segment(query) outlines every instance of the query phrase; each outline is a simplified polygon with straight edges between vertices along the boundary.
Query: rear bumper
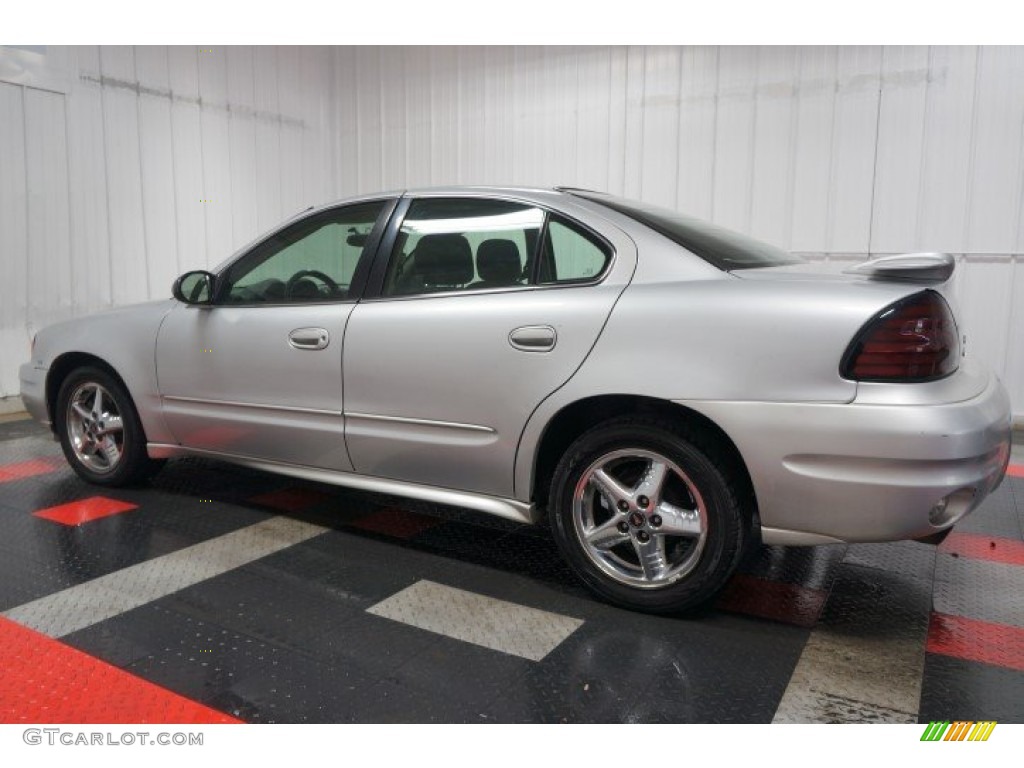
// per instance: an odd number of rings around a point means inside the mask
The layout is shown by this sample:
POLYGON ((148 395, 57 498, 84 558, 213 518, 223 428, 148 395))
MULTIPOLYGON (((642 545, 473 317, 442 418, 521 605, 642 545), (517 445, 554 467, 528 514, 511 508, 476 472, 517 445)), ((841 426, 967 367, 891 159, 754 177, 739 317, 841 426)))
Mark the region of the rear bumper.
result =
POLYGON ((26 410, 33 419, 45 425, 50 426, 50 419, 47 409, 45 388, 48 369, 36 366, 30 362, 19 367, 20 396, 26 410))
POLYGON ((927 537, 947 529, 972 510, 1002 481, 1010 455, 1011 406, 1004 386, 992 374, 979 394, 963 401, 943 404, 885 405, 854 402, 846 404, 717 403, 680 402, 705 414, 731 435, 746 463, 756 492, 765 544, 892 541, 927 537))

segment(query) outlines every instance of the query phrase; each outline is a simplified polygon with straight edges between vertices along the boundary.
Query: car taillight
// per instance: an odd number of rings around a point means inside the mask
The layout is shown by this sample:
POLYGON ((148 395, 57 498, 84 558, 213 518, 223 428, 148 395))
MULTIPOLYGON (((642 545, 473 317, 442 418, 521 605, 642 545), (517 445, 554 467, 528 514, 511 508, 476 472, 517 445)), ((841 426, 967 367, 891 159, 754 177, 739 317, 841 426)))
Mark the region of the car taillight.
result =
POLYGON ((935 291, 924 291, 891 304, 865 325, 854 339, 843 358, 839 372, 845 378, 863 381, 920 382, 938 379, 953 373, 959 365, 960 353, 956 323, 945 300, 935 291))

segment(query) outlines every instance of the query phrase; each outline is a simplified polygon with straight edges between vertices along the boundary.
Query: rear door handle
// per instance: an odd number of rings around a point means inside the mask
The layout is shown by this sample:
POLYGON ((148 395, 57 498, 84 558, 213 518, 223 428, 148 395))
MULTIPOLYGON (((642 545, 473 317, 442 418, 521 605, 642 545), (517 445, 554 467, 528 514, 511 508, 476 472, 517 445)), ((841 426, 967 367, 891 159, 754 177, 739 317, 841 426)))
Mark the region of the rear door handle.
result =
POLYGON ((509 333, 509 343, 515 348, 523 351, 540 352, 546 352, 554 348, 557 342, 557 333, 552 326, 544 325, 518 327, 509 333))
POLYGON ((289 345, 298 350, 321 350, 326 348, 329 343, 329 334, 326 329, 317 327, 308 327, 295 329, 288 334, 288 341, 289 345))

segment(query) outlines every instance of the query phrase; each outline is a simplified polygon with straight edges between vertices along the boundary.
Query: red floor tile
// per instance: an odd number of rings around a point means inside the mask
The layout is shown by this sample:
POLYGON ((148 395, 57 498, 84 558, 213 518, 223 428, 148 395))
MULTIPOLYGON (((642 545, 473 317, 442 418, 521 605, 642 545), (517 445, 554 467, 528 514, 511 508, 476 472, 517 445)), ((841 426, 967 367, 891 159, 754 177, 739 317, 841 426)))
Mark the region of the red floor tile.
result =
POLYGON ((939 551, 964 557, 1014 565, 1024 565, 1024 542, 1006 538, 987 536, 975 534, 952 532, 939 547, 939 551))
POLYGON ((367 515, 353 522, 351 526, 360 529, 402 539, 410 539, 426 530, 440 524, 443 520, 427 515, 423 515, 399 509, 387 509, 367 515))
POLYGON ((68 526, 76 526, 112 515, 137 509, 137 505, 126 502, 99 496, 35 511, 32 515, 68 526))
POLYGON ((813 627, 821 614, 827 595, 824 591, 783 582, 772 581, 740 574, 731 579, 717 600, 716 606, 721 610, 763 618, 804 627, 813 627))
POLYGON ((1024 629, 939 613, 932 613, 927 644, 926 648, 928 652, 1017 670, 1024 671, 1024 629))
POLYGON ((1024 478, 1024 465, 1010 464, 1007 468, 1007 475, 1020 478, 1024 478))
POLYGON ((151 683, 0 616, 0 723, 163 723, 186 724, 237 723, 236 719, 151 683))
POLYGON ((63 465, 63 461, 53 458, 41 458, 13 464, 0 465, 0 483, 9 482, 52 472, 63 465))
POLYGON ((250 497, 248 501, 262 506, 266 506, 286 512, 300 512, 327 500, 331 496, 321 492, 306 488, 284 488, 250 497))

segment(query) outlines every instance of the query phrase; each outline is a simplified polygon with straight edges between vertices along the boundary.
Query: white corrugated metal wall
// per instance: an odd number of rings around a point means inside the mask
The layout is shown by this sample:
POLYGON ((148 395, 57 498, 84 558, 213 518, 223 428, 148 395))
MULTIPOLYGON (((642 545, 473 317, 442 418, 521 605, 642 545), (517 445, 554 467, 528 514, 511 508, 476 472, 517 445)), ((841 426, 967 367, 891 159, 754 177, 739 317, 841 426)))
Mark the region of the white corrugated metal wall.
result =
POLYGON ((166 295, 174 274, 191 266, 215 263, 262 230, 304 205, 350 193, 442 183, 563 184, 603 189, 677 207, 819 259, 846 260, 909 250, 945 250, 959 255, 957 289, 972 353, 994 364, 1011 388, 1018 417, 1024 417, 1024 266, 1024 47, 856 47, 280 48, 103 48, 48 48, 45 54, 0 48, 0 396, 17 392, 16 369, 34 327, 106 306, 166 295))

